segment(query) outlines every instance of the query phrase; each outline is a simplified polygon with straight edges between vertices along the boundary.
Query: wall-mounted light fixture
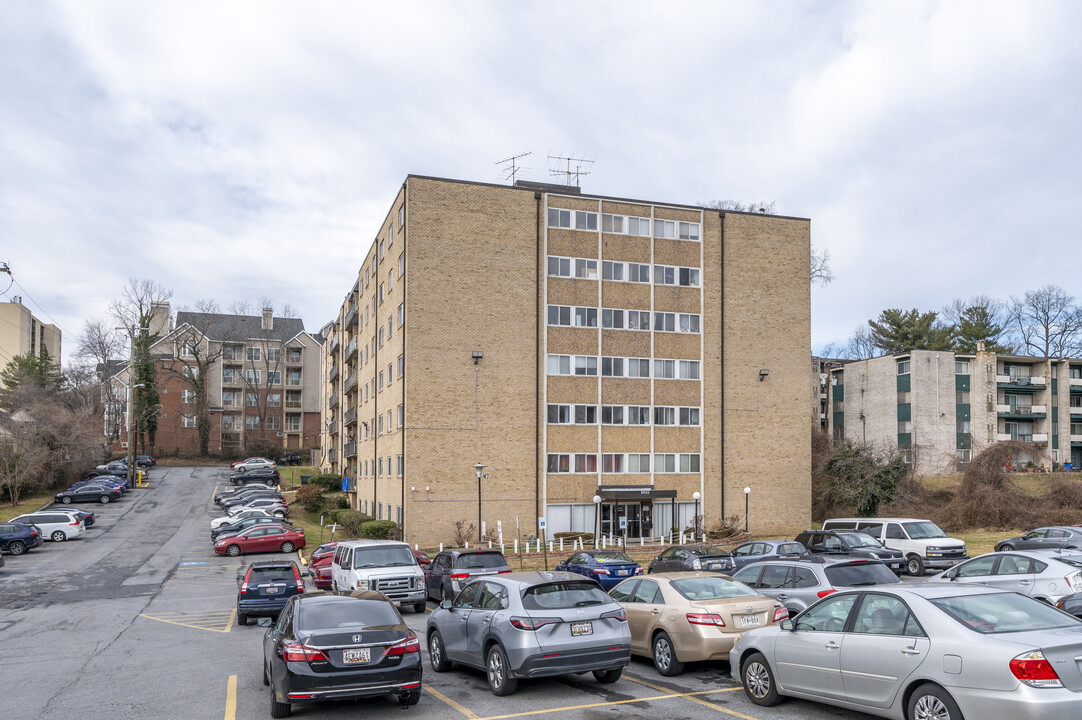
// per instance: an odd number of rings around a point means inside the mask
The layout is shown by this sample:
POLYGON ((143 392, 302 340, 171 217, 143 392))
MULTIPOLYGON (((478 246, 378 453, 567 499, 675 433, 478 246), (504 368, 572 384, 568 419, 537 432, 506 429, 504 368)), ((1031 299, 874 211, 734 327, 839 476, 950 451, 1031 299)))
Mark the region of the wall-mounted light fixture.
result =
POLYGON ((759 370, 759 378, 760 382, 764 381, 769 374, 769 370, 768 370, 764 368, 759 370))
POLYGON ((483 351, 476 350, 472 352, 472 358, 476 366, 479 362, 479 360, 483 358, 483 351))

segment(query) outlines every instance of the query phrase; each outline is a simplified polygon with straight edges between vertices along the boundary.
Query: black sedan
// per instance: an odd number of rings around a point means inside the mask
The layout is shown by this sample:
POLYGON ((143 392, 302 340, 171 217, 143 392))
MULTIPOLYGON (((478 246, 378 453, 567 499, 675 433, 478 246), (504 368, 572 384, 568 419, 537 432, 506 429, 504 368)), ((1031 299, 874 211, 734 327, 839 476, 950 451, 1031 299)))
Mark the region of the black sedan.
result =
POLYGON ((1082 619, 1082 593, 1076 593, 1064 597, 1057 602, 1056 607, 1077 617, 1082 619))
POLYGON ((235 535, 248 528, 258 525, 274 525, 288 527, 293 527, 293 523, 284 519, 273 517, 251 517, 237 522, 223 525, 216 528, 211 531, 212 540, 215 541, 223 537, 235 535))
POLYGON ((1022 536, 1004 539, 997 542, 994 547, 995 551, 1031 550, 1048 549, 1077 549, 1082 548, 1082 528, 1066 526, 1052 526, 1039 528, 1029 531, 1022 536))
POLYGON ((268 466, 256 467, 244 472, 236 473, 230 476, 230 483, 236 485, 243 485, 252 482, 259 482, 272 485, 277 484, 280 478, 279 474, 276 468, 268 466))
POLYGON ((274 486, 267 486, 260 484, 255 485, 248 485, 244 487, 221 492, 214 495, 214 502, 220 506, 223 501, 258 491, 262 491, 277 492, 274 486))
POLYGON ((699 570, 721 572, 729 572, 735 568, 735 563, 731 555, 719 546, 700 544, 672 545, 651 561, 647 569, 649 573, 686 571, 699 570))
POLYGON ((351 594, 316 592, 291 597, 263 638, 263 683, 271 687, 271 717, 278 718, 289 716, 292 704, 380 696, 396 697, 402 706, 414 705, 420 700, 422 671, 419 639, 406 625, 394 604, 380 593, 373 591, 356 591, 351 594))
POLYGON ((54 495, 54 502, 69 504, 76 502, 90 501, 105 504, 117 499, 122 495, 122 490, 117 487, 88 483, 59 492, 54 495))

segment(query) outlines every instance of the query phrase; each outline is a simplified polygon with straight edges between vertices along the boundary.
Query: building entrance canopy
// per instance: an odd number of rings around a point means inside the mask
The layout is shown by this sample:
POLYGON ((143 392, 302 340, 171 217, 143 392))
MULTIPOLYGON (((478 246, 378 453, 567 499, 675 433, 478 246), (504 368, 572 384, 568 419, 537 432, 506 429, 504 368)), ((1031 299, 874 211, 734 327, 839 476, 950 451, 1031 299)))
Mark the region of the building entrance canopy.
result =
POLYGON ((597 493, 603 500, 629 500, 627 501, 658 499, 674 499, 678 496, 676 490, 666 490, 656 489, 652 486, 599 486, 597 493))

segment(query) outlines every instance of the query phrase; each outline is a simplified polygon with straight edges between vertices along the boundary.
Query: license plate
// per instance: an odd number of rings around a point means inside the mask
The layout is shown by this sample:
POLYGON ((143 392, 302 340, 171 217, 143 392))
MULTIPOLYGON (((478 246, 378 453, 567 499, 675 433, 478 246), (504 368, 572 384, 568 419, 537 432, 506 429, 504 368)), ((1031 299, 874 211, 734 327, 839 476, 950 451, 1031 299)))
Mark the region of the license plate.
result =
POLYGON ((720 569, 722 568, 722 564, 720 563, 712 563, 708 564, 708 569, 720 569))
POLYGON ((264 591, 268 594, 276 594, 280 592, 281 588, 277 586, 267 586, 264 591))
POLYGON ((618 570, 616 575, 625 576, 629 574, 629 570, 618 570))
POLYGON ((343 662, 348 664, 369 662, 371 658, 371 649, 366 647, 364 648, 348 649, 344 650, 343 662))
POLYGON ((746 615, 741 617, 741 627, 756 627, 761 625, 760 618, 756 615, 746 615))
POLYGON ((592 622, 579 622, 577 623, 571 623, 571 632, 572 636, 592 635, 592 622))

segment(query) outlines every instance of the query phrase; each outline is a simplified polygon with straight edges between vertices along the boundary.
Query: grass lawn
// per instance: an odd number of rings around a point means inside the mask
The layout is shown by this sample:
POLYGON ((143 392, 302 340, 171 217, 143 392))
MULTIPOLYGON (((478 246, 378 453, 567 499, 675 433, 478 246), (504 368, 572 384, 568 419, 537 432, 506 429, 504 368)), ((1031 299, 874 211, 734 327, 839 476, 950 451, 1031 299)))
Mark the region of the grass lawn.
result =
POLYGON ((951 535, 966 542, 968 556, 972 557, 986 553, 993 552, 995 543, 999 540, 1006 538, 1019 536, 1026 531, 1021 529, 1007 530, 995 530, 977 529, 953 534, 951 535))
POLYGON ((54 493, 41 493, 21 496, 19 504, 13 506, 6 502, 0 506, 0 521, 6 521, 25 513, 37 511, 44 504, 53 500, 54 493))

